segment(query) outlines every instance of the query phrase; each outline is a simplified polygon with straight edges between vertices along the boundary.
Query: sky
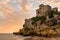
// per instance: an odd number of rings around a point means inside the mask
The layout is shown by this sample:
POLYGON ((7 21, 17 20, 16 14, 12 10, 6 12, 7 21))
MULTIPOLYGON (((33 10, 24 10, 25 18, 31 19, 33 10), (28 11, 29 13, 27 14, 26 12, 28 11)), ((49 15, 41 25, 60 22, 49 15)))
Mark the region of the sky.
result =
POLYGON ((36 16, 36 9, 38 9, 40 4, 43 4, 52 6, 52 9, 54 7, 58 7, 58 10, 60 10, 60 0, 0 0, 0 33, 11 33, 19 31, 19 29, 23 28, 23 25, 25 21, 25 19, 28 19, 34 16, 36 16))

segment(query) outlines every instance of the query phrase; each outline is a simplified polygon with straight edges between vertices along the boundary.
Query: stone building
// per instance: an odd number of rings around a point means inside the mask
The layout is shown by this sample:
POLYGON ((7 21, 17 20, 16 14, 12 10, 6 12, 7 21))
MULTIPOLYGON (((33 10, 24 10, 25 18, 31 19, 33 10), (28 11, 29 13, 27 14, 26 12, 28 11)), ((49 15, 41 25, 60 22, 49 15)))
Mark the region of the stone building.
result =
POLYGON ((42 4, 38 7, 40 8, 36 10, 36 16, 40 17, 43 16, 47 16, 49 14, 47 13, 51 11, 51 6, 47 5, 44 5, 42 4))

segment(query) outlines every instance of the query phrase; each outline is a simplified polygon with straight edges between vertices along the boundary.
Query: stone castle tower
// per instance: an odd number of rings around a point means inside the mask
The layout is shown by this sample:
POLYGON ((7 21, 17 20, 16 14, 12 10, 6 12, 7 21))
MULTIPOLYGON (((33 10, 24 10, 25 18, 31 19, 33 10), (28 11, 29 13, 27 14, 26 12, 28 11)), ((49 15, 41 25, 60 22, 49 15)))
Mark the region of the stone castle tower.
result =
POLYGON ((36 12, 36 16, 40 17, 43 16, 47 16, 49 14, 47 13, 51 11, 51 6, 47 5, 44 5, 42 4, 38 7, 40 8, 36 10, 37 14, 36 12))

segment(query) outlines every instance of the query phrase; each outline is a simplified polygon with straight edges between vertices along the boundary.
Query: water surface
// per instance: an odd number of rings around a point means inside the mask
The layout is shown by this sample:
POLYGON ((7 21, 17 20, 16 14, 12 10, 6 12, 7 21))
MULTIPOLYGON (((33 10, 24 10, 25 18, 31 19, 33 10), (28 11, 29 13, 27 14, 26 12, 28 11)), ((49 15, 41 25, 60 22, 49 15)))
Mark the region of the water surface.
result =
POLYGON ((0 34, 0 40, 24 40, 24 38, 28 38, 29 37, 25 37, 18 35, 16 35, 16 36, 12 34, 0 34))

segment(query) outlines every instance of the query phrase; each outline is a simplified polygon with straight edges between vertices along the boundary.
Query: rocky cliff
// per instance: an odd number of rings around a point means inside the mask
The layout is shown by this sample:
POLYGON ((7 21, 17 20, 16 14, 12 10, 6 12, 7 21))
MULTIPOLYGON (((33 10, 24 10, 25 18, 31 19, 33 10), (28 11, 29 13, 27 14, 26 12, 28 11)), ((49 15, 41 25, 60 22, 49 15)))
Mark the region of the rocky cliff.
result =
POLYGON ((16 34, 27 36, 38 36, 49 37, 56 36, 60 34, 60 12, 59 12, 57 7, 53 8, 50 7, 52 6, 42 4, 40 6, 39 4, 39 9, 36 10, 36 17, 33 17, 29 19, 25 19, 25 24, 24 24, 22 29, 19 29, 21 30, 17 33, 13 33, 16 34))

